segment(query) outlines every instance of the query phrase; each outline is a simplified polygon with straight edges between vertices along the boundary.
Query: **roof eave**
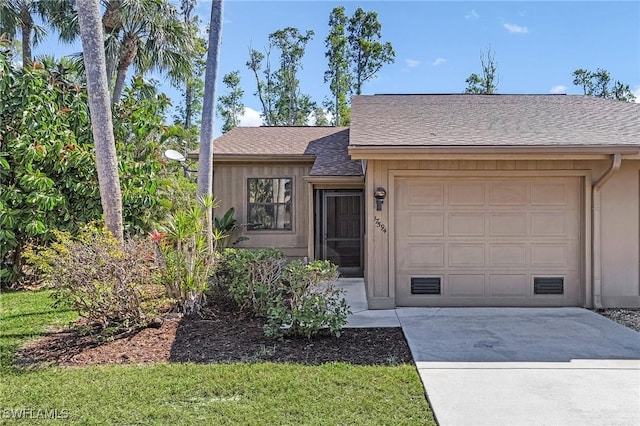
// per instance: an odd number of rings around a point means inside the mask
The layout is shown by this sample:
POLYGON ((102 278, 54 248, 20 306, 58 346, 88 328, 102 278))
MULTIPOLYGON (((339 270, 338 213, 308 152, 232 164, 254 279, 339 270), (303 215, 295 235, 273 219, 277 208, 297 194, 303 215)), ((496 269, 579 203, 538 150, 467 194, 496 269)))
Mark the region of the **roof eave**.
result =
POLYGON ((351 145, 347 150, 352 159, 391 160, 417 160, 450 159, 451 155, 458 159, 552 159, 599 159, 606 158, 610 155, 616 153, 629 156, 634 156, 640 154, 640 145, 612 145, 530 146, 491 146, 485 145, 459 146, 364 146, 351 145))

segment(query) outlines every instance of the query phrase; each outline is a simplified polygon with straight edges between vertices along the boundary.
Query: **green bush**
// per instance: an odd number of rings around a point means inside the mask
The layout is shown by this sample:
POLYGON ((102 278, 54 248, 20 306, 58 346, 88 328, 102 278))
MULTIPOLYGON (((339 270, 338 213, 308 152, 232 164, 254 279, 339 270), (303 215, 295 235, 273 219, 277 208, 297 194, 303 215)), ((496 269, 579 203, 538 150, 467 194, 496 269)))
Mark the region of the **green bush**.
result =
POLYGON ((338 277, 337 266, 328 261, 317 261, 306 263, 300 260, 295 260, 288 265, 283 274, 281 283, 271 298, 267 319, 264 329, 267 336, 278 337, 284 334, 309 337, 316 335, 321 329, 327 328, 332 335, 339 336, 350 311, 346 301, 343 296, 344 290, 336 289, 334 285, 338 277))
POLYGON ((98 332, 111 331, 128 331, 145 326, 157 316, 162 302, 163 288, 157 284, 155 274, 159 266, 153 243, 150 239, 129 239, 121 244, 105 229, 86 229, 75 238, 68 233, 55 231, 56 241, 48 247, 41 250, 27 250, 26 255, 27 261, 40 271, 41 278, 54 289, 54 296, 59 303, 68 305, 86 319, 91 326, 96 327, 98 332))
POLYGON ((211 274, 215 261, 213 254, 209 252, 203 210, 198 205, 186 210, 181 210, 169 218, 168 224, 161 228, 162 233, 155 231, 151 234, 163 265, 161 279, 164 285, 168 296, 176 302, 180 310, 185 313, 199 313, 206 301, 205 294, 208 288, 208 280, 211 274))
POLYGON ((230 297, 240 310, 251 312, 258 316, 267 317, 270 301, 275 290, 280 283, 282 274, 287 262, 283 252, 278 249, 240 249, 226 248, 218 256, 218 264, 213 278, 213 282, 220 292, 230 297))
POLYGON ((225 249, 219 254, 216 271, 212 279, 217 289, 231 298, 238 308, 266 319, 264 329, 266 336, 275 337, 286 335, 312 337, 325 328, 332 334, 338 336, 350 311, 342 291, 333 287, 338 277, 337 267, 328 261, 316 261, 308 263, 298 260, 288 263, 280 249, 225 249))

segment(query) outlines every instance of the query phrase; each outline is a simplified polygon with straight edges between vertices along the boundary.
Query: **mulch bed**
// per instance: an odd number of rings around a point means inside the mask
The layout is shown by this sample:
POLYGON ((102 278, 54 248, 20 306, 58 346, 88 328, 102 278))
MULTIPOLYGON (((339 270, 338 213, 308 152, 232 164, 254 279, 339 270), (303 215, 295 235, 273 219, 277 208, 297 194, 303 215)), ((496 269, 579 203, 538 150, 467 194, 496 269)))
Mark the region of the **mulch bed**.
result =
POLYGON ((24 364, 53 363, 68 366, 168 362, 222 363, 237 362, 285 362, 309 364, 319 364, 327 362, 344 362, 361 365, 386 365, 413 362, 407 343, 400 328, 344 329, 339 338, 323 335, 311 339, 301 338, 285 338, 274 340, 265 337, 262 329, 263 321, 213 307, 205 316, 178 316, 165 320, 159 328, 147 328, 133 334, 102 344, 91 336, 83 335, 73 329, 51 333, 27 345, 19 354, 19 363, 24 364))

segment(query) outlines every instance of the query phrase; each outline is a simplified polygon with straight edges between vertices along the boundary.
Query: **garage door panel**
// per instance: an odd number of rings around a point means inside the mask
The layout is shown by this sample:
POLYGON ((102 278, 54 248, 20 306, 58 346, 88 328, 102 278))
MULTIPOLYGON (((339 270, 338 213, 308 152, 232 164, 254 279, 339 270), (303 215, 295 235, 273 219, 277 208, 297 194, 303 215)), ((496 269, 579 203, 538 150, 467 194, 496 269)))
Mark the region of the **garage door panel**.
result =
POLYGON ((489 206, 525 206, 527 194, 526 185, 513 183, 499 183, 501 184, 490 185, 489 196, 489 206))
POLYGON ((566 183, 531 183, 531 204, 535 206, 550 206, 567 205, 569 202, 567 195, 568 191, 566 183))
POLYGON ((449 274, 445 283, 447 295, 451 297, 483 297, 485 294, 485 274, 449 274))
POLYGON ((525 212, 521 212, 517 213, 489 213, 490 232, 490 236, 525 236, 527 227, 527 217, 525 212))
MULTIPOLYGON (((408 244, 408 247, 406 260, 408 269, 409 268, 444 267, 445 262, 444 261, 445 252, 444 243, 438 244, 408 244)), ((402 258, 399 262, 404 262, 402 258)))
POLYGON ((530 281, 530 276, 527 274, 490 274, 488 282, 488 296, 501 298, 508 297, 521 297, 523 298, 531 296, 530 286, 528 285, 530 281))
POLYGON ((485 235, 485 215, 481 213, 452 213, 448 215, 448 235, 454 237, 481 237, 485 235))
POLYGON ((407 224, 408 226, 408 230, 406 234, 407 237, 425 237, 444 236, 445 232, 444 227, 444 213, 425 213, 411 212, 407 214, 408 218, 407 224))
POLYGON ((485 267, 485 243, 450 243, 448 249, 448 266, 457 267, 485 267))
POLYGON ((515 244, 492 243, 489 248, 490 258, 490 267, 509 267, 524 268, 528 266, 527 255, 527 247, 525 243, 515 244))
POLYGON ((568 219, 568 213, 563 211, 559 212, 544 212, 531 213, 531 223, 530 230, 531 236, 543 236, 570 237, 569 233, 569 229, 567 225, 568 219))
POLYGON ((557 267, 566 268, 572 266, 569 261, 569 249, 568 244, 561 243, 549 244, 531 244, 531 267, 557 267))
POLYGON ((396 178, 394 232, 396 267, 396 303, 401 306, 572 306, 579 305, 581 300, 581 206, 580 177, 487 178, 483 180, 459 178, 413 178, 396 178), (536 277, 562 277, 564 281, 564 294, 534 294, 534 281, 536 277), (441 279, 440 294, 411 294, 411 277, 441 279))
POLYGON ((406 207, 411 207, 440 206, 444 205, 444 184, 426 184, 423 182, 414 180, 407 183, 406 188, 407 195, 404 199, 406 207))
POLYGON ((467 183, 453 183, 449 185, 449 197, 448 204, 451 206, 483 206, 485 202, 484 192, 485 188, 483 183, 466 182, 467 183))

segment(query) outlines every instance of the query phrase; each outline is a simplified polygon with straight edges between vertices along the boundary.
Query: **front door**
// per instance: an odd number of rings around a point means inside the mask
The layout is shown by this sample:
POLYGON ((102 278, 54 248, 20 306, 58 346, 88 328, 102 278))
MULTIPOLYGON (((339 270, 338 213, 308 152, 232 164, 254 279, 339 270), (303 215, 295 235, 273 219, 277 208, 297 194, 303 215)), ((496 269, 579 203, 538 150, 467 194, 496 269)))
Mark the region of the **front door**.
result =
POLYGON ((362 218, 363 206, 362 191, 323 191, 322 206, 321 251, 321 258, 328 260, 338 265, 340 273, 344 276, 362 276, 363 254, 363 222, 362 218))

